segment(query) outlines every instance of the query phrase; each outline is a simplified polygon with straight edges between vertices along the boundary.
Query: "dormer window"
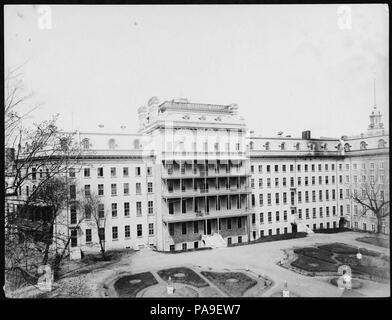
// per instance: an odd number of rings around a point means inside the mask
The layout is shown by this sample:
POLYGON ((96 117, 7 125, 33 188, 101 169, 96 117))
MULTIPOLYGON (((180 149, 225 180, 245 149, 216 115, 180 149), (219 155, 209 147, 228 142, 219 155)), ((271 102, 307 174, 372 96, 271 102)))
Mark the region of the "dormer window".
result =
POLYGON ((342 149, 342 146, 339 142, 339 144, 334 147, 339 151, 342 149))
POLYGON ((206 120, 206 119, 205 115, 201 115, 203 116, 199 117, 199 120, 206 120))
POLYGON ((189 120, 190 119, 189 115, 184 115, 182 118, 186 120, 189 120))
POLYGON ((300 144, 298 141, 294 146, 295 150, 299 151, 300 149, 300 144))
POLYGON ((320 147, 322 150, 327 150, 327 143, 322 143, 320 147))
POLYGON ((344 151, 346 152, 350 151, 351 145, 348 143, 347 142, 344 146, 344 151))
POLYGON ((215 121, 222 121, 221 117, 219 115, 216 119, 215 117, 215 121))
POLYGON ((365 141, 361 141, 360 144, 360 150, 366 150, 367 148, 367 143, 365 141))
POLYGON ((252 150, 253 150, 254 146, 253 142, 252 140, 249 144, 249 149, 252 150))
POLYGON ((378 148, 385 148, 386 147, 386 143, 385 140, 381 139, 379 140, 378 141, 378 148))
POLYGON ((136 139, 133 141, 134 149, 139 149, 140 147, 140 143, 139 139, 136 139))
POLYGON ((88 138, 84 138, 82 141, 82 145, 83 149, 89 149, 90 147, 90 142, 88 138))
POLYGON ((266 142, 264 146, 265 148, 265 150, 270 150, 270 143, 268 142, 266 142))
POLYGON ((285 142, 282 142, 280 145, 281 150, 285 150, 285 142))
POLYGON ((308 149, 312 151, 314 150, 314 144, 313 143, 309 143, 308 145, 308 149))

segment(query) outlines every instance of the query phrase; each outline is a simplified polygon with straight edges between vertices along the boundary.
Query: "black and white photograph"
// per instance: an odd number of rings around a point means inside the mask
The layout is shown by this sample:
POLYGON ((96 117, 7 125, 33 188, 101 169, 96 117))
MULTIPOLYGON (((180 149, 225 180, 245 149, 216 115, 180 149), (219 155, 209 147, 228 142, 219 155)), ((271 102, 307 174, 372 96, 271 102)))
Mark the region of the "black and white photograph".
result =
POLYGON ((3 6, 4 22, 4 275, 3 295, 7 299, 126 299, 131 303, 156 298, 163 301, 190 301, 196 305, 191 311, 177 304, 167 308, 157 303, 149 309, 149 315, 170 315, 178 319, 192 312, 194 316, 237 314, 243 299, 278 300, 302 298, 390 298, 389 47, 389 8, 387 4, 256 4, 76 5, 7 5, 3 6), (201 298, 220 298, 223 304, 200 303, 201 298))

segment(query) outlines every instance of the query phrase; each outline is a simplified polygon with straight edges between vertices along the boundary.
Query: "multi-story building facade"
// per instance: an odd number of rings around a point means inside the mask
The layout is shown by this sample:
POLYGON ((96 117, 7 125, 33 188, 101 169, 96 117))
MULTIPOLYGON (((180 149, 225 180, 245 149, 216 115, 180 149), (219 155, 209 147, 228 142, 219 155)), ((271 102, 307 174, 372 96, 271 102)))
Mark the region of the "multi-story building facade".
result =
MULTIPOLYGON (((275 137, 259 137, 247 130, 244 119, 240 116, 236 105, 195 104, 183 99, 159 103, 157 98, 151 98, 147 107, 138 108, 140 128, 137 134, 95 132, 91 133, 77 132, 76 138, 82 149, 81 162, 76 166, 69 165, 68 176, 70 183, 70 202, 64 213, 68 218, 72 236, 72 245, 85 251, 98 250, 98 232, 105 234, 106 249, 154 246, 157 250, 168 251, 193 249, 208 245, 211 238, 215 237, 228 244, 255 240, 264 236, 334 227, 345 225, 357 229, 375 232, 377 224, 374 217, 361 214, 361 210, 351 197, 352 191, 359 187, 358 181, 377 181, 381 186, 383 198, 389 199, 389 134, 382 128, 381 115, 374 110, 370 117, 371 121, 368 132, 357 137, 326 138, 314 139, 309 131, 303 132, 301 138, 279 135, 275 137), (99 232, 83 214, 73 202, 94 193, 101 198, 100 210, 105 218, 105 228, 99 232), (82 219, 78 229, 72 228, 82 219)), ((389 233, 389 218, 383 224, 383 233, 389 233)))

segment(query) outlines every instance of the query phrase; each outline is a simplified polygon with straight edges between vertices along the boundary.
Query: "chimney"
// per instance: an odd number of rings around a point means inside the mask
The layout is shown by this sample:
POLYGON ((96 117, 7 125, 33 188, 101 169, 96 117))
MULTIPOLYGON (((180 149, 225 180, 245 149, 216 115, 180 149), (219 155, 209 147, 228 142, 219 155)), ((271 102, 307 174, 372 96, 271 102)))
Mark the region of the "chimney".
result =
POLYGON ((307 131, 303 131, 302 134, 302 139, 309 140, 311 139, 311 131, 309 130, 305 130, 307 131))

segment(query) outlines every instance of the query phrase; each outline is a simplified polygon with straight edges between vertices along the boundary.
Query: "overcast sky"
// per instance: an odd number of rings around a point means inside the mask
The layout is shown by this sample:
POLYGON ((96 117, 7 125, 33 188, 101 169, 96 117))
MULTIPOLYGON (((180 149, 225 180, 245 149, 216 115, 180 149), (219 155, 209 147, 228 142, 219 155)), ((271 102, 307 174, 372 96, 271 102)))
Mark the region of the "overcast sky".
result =
POLYGON ((177 98, 187 98, 193 102, 224 104, 238 103, 240 113, 247 121, 249 128, 263 135, 275 135, 279 130, 297 137, 305 129, 311 130, 313 136, 339 137, 344 134, 358 134, 367 130, 368 116, 373 106, 373 77, 377 79, 377 105, 384 117, 384 125, 388 127, 388 104, 389 58, 388 45, 389 15, 387 5, 351 5, 351 28, 345 28, 347 14, 339 13, 337 5, 216 6, 51 6, 51 29, 42 29, 43 15, 36 6, 5 6, 5 67, 13 67, 28 61, 23 68, 23 79, 26 87, 34 92, 34 101, 43 104, 34 114, 36 120, 47 118, 53 113, 60 113, 59 125, 65 129, 79 129, 83 131, 96 131, 101 122, 107 131, 120 131, 120 125, 126 125, 129 132, 137 132, 137 107, 146 104, 150 97, 157 96, 161 102, 177 98))

